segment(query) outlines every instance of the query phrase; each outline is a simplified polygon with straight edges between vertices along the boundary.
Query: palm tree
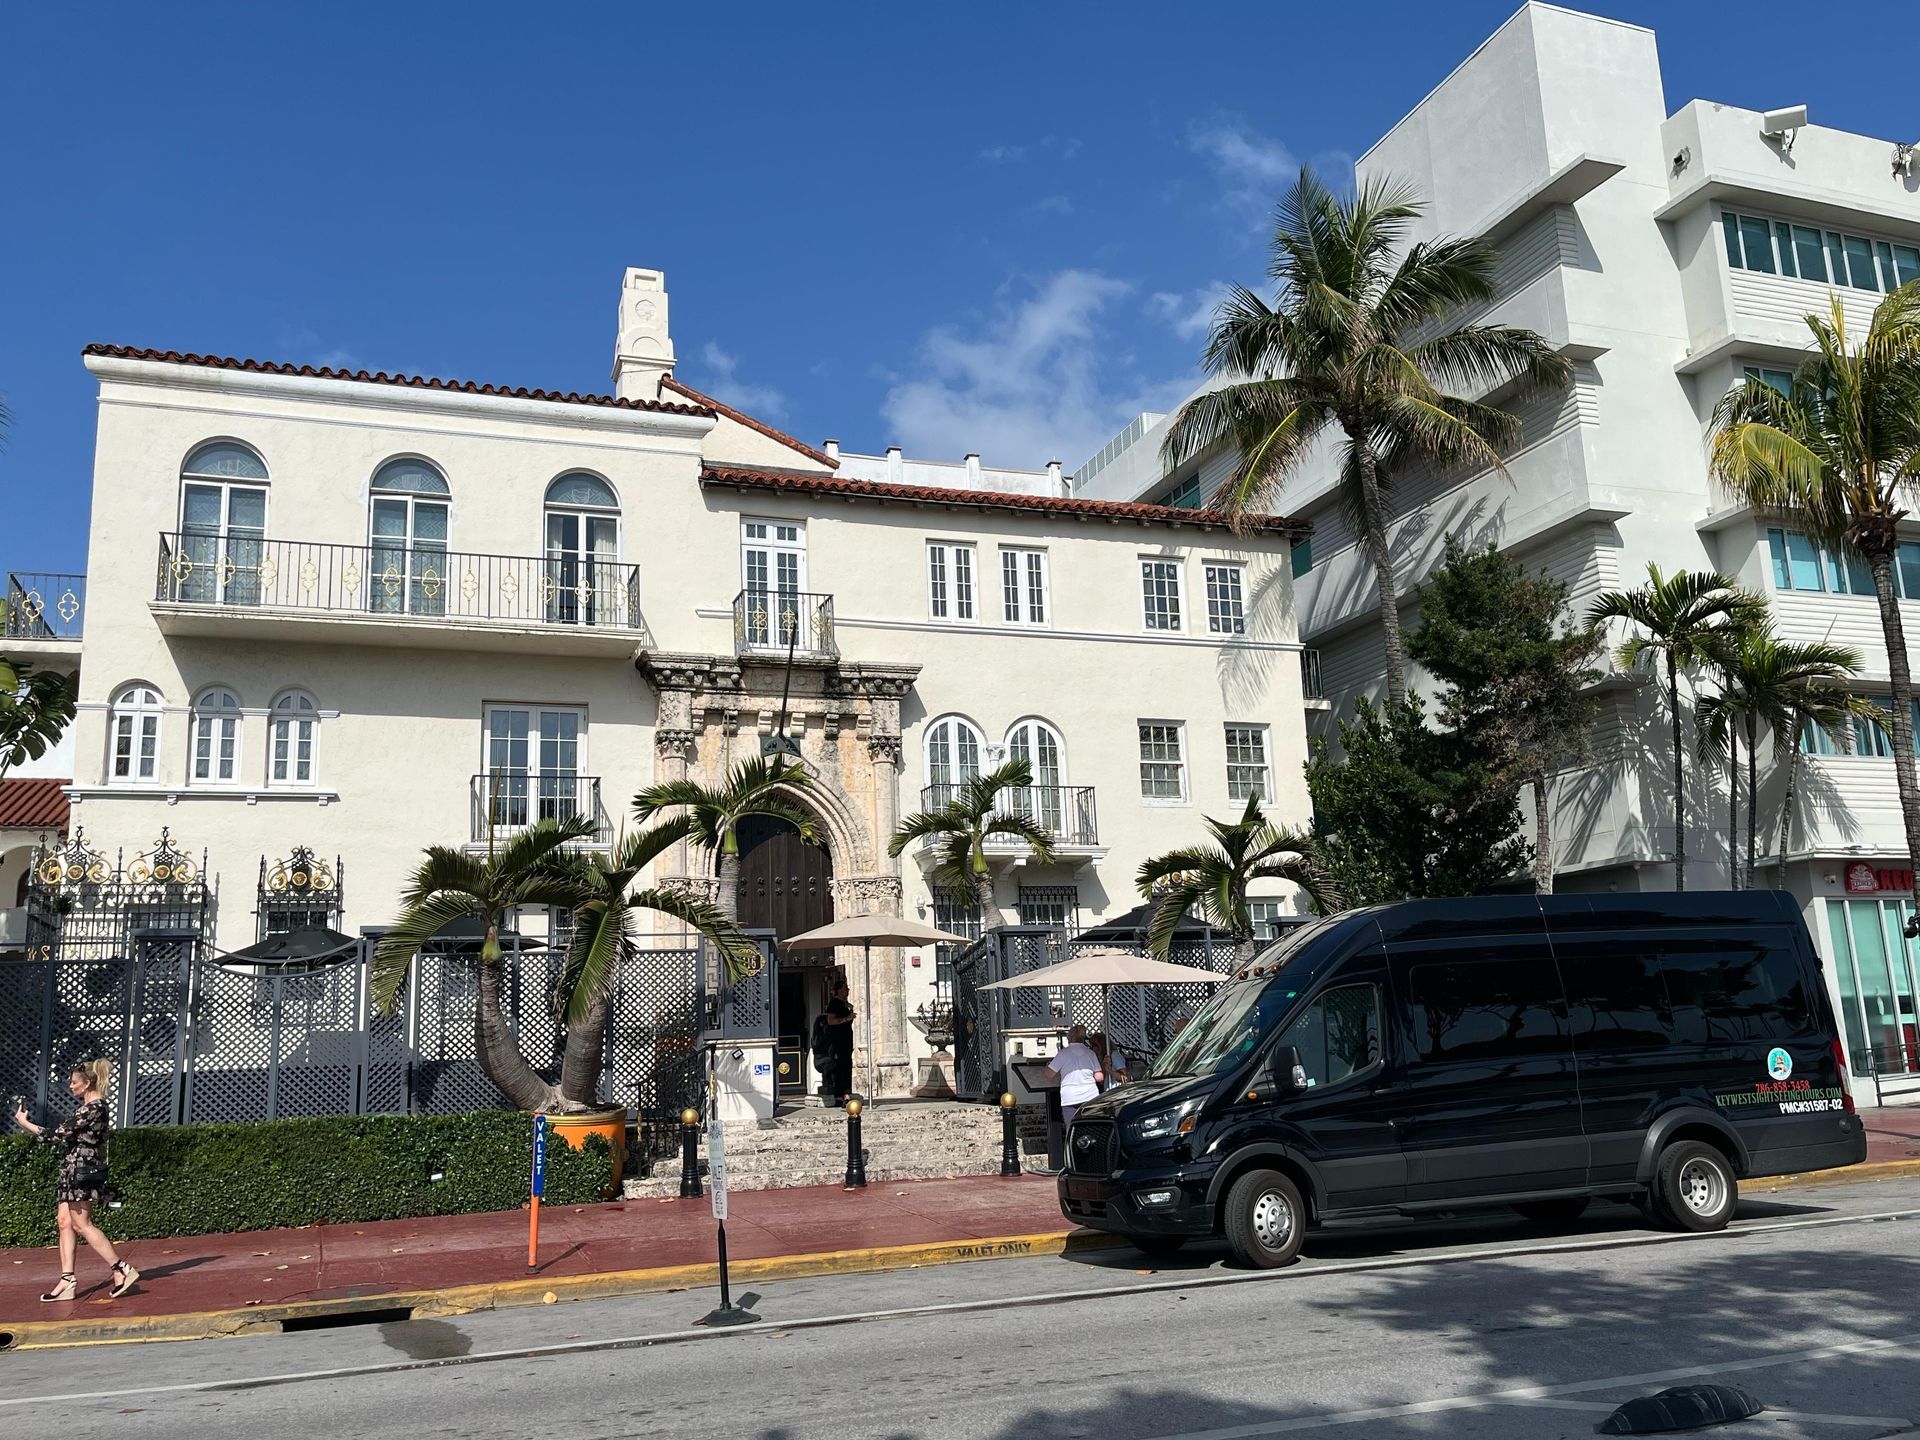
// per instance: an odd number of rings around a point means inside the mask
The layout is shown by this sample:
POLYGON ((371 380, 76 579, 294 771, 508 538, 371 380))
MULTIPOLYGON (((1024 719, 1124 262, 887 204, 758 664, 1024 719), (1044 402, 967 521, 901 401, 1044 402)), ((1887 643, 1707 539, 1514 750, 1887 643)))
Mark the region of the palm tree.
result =
POLYGON ((1615 652, 1622 667, 1631 669, 1643 662, 1664 669, 1666 699, 1671 720, 1674 799, 1674 889, 1685 890, 1685 751, 1679 689, 1680 675, 1711 661, 1725 650, 1737 634, 1764 619, 1765 603, 1722 573, 1680 571, 1665 576, 1656 565, 1649 565, 1649 583, 1635 590, 1602 594, 1589 613, 1593 624, 1620 619, 1642 631, 1628 638, 1615 652))
POLYGON ((1827 644, 1782 641, 1767 624, 1737 636, 1727 653, 1719 658, 1720 692, 1700 702, 1696 718, 1703 751, 1727 749, 1731 755, 1732 821, 1729 854, 1738 856, 1739 746, 1744 739, 1747 823, 1745 862, 1733 865, 1735 888, 1751 887, 1758 859, 1757 810, 1758 744, 1763 733, 1772 740, 1777 754, 1789 750, 1797 759, 1797 738, 1810 687, 1816 696, 1831 691, 1844 695, 1846 683, 1857 673, 1862 659, 1857 649, 1827 644))
POLYGON ((1461 307, 1492 300, 1496 251, 1477 239, 1453 237, 1406 243, 1422 208, 1409 187, 1383 178, 1367 181, 1349 201, 1337 197, 1305 168, 1277 211, 1269 273, 1279 292, 1271 305, 1244 286, 1235 288, 1217 311, 1203 360, 1206 373, 1230 381, 1185 403, 1170 428, 1162 453, 1172 467, 1225 442, 1237 451, 1240 462, 1209 503, 1235 517, 1270 505, 1318 436, 1337 428, 1345 495, 1375 574, 1385 641, 1388 695, 1396 707, 1406 694, 1396 577, 1387 539, 1387 491, 1409 464, 1505 471, 1501 458, 1520 438, 1520 420, 1500 408, 1449 393, 1447 386, 1484 392, 1517 384, 1517 393, 1568 382, 1572 364, 1532 331, 1505 325, 1447 325, 1461 307))
POLYGON ((512 1106, 527 1111, 579 1109, 536 1072, 519 1048, 504 1015, 500 997, 505 965, 500 936, 514 910, 522 906, 571 908, 582 899, 581 858, 565 848, 592 835, 593 821, 584 815, 562 820, 543 820, 523 830, 482 858, 451 847, 429 846, 402 896, 403 912, 375 949, 371 978, 373 1003, 383 1011, 391 1006, 413 958, 432 937, 453 922, 476 917, 487 929, 477 957, 478 999, 475 1014, 475 1054, 482 1067, 512 1106))
MULTIPOLYGON (((36 668, 30 663, 0 658, 0 778, 15 764, 38 758, 57 742, 76 714, 76 677, 36 668)), ((0 602, 0 625, 5 619, 4 602, 0 602)))
POLYGON ((1236 965, 1249 964, 1255 952, 1255 929, 1249 905, 1251 883, 1269 879, 1291 882, 1305 892, 1321 914, 1341 906, 1338 890, 1322 864, 1315 841, 1307 834, 1276 825, 1264 816, 1258 796, 1249 796, 1243 816, 1235 823, 1204 818, 1215 843, 1175 850, 1145 861, 1135 877, 1141 895, 1156 902, 1147 931, 1147 945, 1152 954, 1166 955, 1181 919, 1196 906, 1209 923, 1233 936, 1236 965))
POLYGON ((1852 547, 1872 574, 1888 656, 1895 769, 1910 863, 1920 869, 1920 777, 1916 777, 1911 660, 1892 572, 1900 523, 1920 498, 1920 282, 1908 282, 1881 301, 1859 346, 1850 344, 1844 310, 1836 295, 1829 316, 1807 315, 1815 349, 1798 368, 1786 395, 1755 379, 1733 390, 1716 405, 1710 463, 1714 475, 1732 494, 1761 511, 1788 514, 1818 540, 1834 548, 1852 547))
POLYGON ((945 804, 907 817, 889 840, 889 856, 898 857, 911 842, 927 837, 936 845, 935 879, 959 902, 977 907, 984 929, 1000 924, 992 874, 984 848, 991 838, 1004 838, 1023 843, 1037 862, 1046 863, 1053 859, 1053 834, 1016 800, 1002 798, 1007 791, 1027 791, 1033 782, 1030 764, 1026 759, 1011 759, 989 773, 969 777, 953 788, 945 804))
POLYGON ((716 859, 719 910, 732 922, 739 916, 739 824, 750 817, 772 818, 791 824, 809 843, 819 839, 812 817, 787 797, 791 792, 804 792, 812 781, 808 771, 777 758, 753 758, 735 766, 718 789, 690 780, 671 781, 648 787, 637 794, 632 805, 635 818, 644 823, 679 807, 690 822, 687 834, 716 859))
POLYGON ((624 963, 632 960, 638 950, 632 924, 639 911, 662 914, 701 934, 720 951, 731 984, 759 962, 760 951, 718 907, 672 887, 632 888, 641 873, 692 828, 692 819, 683 817, 624 836, 610 855, 592 854, 582 864, 564 989, 569 998, 563 1018, 568 1028, 560 1079, 561 1094, 570 1101, 591 1101, 600 1078, 606 1021, 615 984, 624 963))

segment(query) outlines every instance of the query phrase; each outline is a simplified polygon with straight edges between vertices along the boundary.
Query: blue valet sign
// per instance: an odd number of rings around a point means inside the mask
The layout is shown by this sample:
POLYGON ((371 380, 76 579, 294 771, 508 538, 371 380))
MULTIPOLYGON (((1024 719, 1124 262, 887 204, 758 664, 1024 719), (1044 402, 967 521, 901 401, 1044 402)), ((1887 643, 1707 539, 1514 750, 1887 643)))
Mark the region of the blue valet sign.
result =
POLYGON ((537 1249, 540 1205, 544 1191, 548 1130, 548 1116, 538 1113, 534 1118, 534 1128, 527 1268, 532 1269, 537 1266, 537 1249))

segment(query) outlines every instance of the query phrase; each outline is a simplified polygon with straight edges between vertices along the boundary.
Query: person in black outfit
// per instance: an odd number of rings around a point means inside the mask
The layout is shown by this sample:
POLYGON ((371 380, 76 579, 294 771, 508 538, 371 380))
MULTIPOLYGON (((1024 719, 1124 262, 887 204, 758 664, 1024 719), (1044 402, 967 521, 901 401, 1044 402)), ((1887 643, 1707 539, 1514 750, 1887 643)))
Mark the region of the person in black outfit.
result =
POLYGON ((103 1059, 73 1066, 68 1089, 80 1103, 76 1111, 55 1127, 44 1128, 31 1122, 22 1106, 13 1117, 17 1124, 61 1152, 57 1194, 60 1259, 64 1269, 55 1288, 39 1297, 42 1302, 72 1301, 76 1296, 76 1241, 82 1239, 112 1267, 111 1297, 122 1296, 136 1284, 140 1272, 119 1257, 110 1241, 92 1220, 92 1208, 106 1199, 109 1125, 108 1104, 103 1094, 111 1078, 111 1065, 103 1059))
POLYGON ((825 1074, 825 1091, 835 1097, 834 1104, 845 1104, 851 1093, 854 1009, 848 1001, 848 988, 845 979, 837 977, 833 980, 832 993, 824 1012, 827 1046, 827 1064, 825 1074))

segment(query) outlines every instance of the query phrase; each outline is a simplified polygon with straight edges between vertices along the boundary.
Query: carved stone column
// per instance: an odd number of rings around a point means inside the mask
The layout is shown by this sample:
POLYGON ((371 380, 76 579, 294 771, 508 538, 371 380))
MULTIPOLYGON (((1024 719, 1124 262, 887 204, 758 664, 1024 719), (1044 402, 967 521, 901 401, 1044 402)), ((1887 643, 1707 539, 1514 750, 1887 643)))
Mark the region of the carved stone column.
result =
MULTIPOLYGON (((835 955, 848 977, 849 987, 862 1018, 855 1025, 855 1077, 863 1083, 866 1069, 867 1016, 872 1016, 874 1060, 879 1092, 884 1095, 904 1095, 913 1083, 907 1052, 902 951, 897 947, 875 946, 871 953, 871 994, 867 989, 863 948, 855 946, 844 947, 835 955)), ((899 916, 902 902, 902 886, 898 875, 837 876, 832 883, 837 918, 863 913, 899 916)))
MULTIPOLYGON (((696 745, 692 713, 692 694, 688 689, 662 688, 658 693, 658 709, 654 740, 656 752, 655 783, 667 783, 687 780, 696 745)), ((673 877, 690 877, 691 869, 688 841, 683 839, 675 843, 668 855, 667 870, 673 877)))

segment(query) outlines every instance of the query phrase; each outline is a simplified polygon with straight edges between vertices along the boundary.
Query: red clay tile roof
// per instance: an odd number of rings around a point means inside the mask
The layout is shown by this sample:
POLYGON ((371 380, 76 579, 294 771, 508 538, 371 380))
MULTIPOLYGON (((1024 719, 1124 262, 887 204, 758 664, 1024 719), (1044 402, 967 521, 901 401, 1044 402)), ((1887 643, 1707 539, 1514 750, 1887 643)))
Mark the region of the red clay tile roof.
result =
POLYGON ((0 779, 0 829, 42 829, 64 833, 69 819, 69 802, 62 789, 72 782, 67 779, 43 778, 0 779))
POLYGON ((386 372, 350 371, 331 368, 104 344, 89 344, 82 353, 106 357, 267 374, 382 384, 500 397, 645 411, 713 418, 716 409, 707 404, 683 405, 654 400, 629 400, 612 396, 540 390, 386 372))
MULTIPOLYGON (((1159 505, 890 484, 829 476, 708 466, 702 470, 702 484, 905 503, 1006 510, 1034 514, 1090 519, 1126 520, 1149 524, 1174 524, 1210 528, 1231 528, 1222 513, 1159 505)), ((1280 516, 1246 516, 1241 529, 1253 533, 1306 533, 1312 528, 1308 522, 1280 516)))
POLYGON ((687 385, 671 376, 665 376, 661 382, 663 388, 669 388, 733 420, 830 468, 837 469, 840 462, 826 454, 771 426, 687 385))

